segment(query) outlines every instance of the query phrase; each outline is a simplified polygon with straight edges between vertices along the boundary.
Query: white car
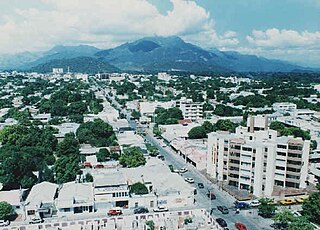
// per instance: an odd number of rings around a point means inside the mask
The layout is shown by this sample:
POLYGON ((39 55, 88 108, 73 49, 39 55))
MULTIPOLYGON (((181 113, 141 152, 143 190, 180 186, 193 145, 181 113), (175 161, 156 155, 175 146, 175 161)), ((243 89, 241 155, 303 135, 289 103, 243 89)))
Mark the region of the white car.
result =
POLYGON ((10 221, 8 220, 0 220, 0 227, 4 227, 9 225, 10 223, 10 221))
POLYGON ((173 172, 176 173, 180 173, 180 170, 178 169, 174 169, 173 172))
POLYGON ((188 171, 188 169, 184 167, 179 170, 180 173, 184 173, 188 171))
POLYGON ((194 183, 195 182, 193 178, 185 178, 185 181, 189 183, 194 183))
POLYGON ((163 206, 158 206, 158 207, 153 209, 154 212, 164 212, 168 211, 168 208, 163 206))
POLYGON ((29 224, 37 224, 42 223, 45 221, 41 218, 35 217, 36 218, 32 218, 29 222, 29 224))
POLYGON ((260 202, 257 200, 252 200, 250 203, 251 208, 252 207, 256 207, 260 205, 260 202))

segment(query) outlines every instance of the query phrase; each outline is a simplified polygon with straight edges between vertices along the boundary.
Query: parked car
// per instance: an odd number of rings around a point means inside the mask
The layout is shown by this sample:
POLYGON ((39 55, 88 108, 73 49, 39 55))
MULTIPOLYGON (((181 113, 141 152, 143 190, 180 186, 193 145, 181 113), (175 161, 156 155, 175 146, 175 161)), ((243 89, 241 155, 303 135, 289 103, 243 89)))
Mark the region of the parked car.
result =
POLYGON ((160 159, 164 161, 165 159, 166 158, 162 155, 158 155, 158 159, 160 159))
POLYGON ((149 211, 147 208, 143 207, 138 207, 134 209, 134 214, 139 214, 148 213, 149 211))
POLYGON ((212 192, 208 191, 207 196, 210 200, 212 200, 216 199, 216 195, 212 192))
POLYGON ((306 198, 300 197, 298 198, 297 198, 294 200, 298 203, 304 203, 305 199, 306 198))
POLYGON ((184 167, 180 169, 180 173, 184 173, 188 171, 188 169, 184 167))
POLYGON ((158 206, 158 207, 153 209, 154 212, 164 212, 168 211, 168 208, 163 206, 158 206))
POLYGON ((185 178, 185 181, 189 183, 194 183, 195 182, 193 178, 185 178))
POLYGON ((203 183, 198 183, 198 187, 201 189, 205 188, 204 187, 203 183))
POLYGON ((33 218, 29 221, 29 224, 37 224, 42 223, 45 221, 41 218, 37 217, 33 218))
POLYGON ((176 173, 180 173, 180 170, 178 169, 174 169, 173 172, 176 173))
POLYGON ((10 223, 10 221, 8 220, 0 220, 0 227, 4 227, 9 225, 10 223))
POLYGON ((251 208, 252 207, 256 207, 260 205, 260 201, 258 200, 252 200, 250 203, 251 208))
POLYGON ((236 223, 235 224, 236 229, 241 230, 247 230, 247 228, 245 224, 238 222, 236 223))
POLYGON ((281 200, 278 202, 282 205, 291 205, 296 203, 297 202, 293 199, 291 198, 287 198, 283 200, 281 200))
POLYGON ((121 208, 114 208, 110 209, 107 213, 109 217, 110 216, 122 215, 122 211, 121 208))
POLYGON ((217 209, 224 214, 228 214, 229 212, 228 208, 225 206, 217 206, 217 209))
POLYGON ((235 208, 238 209, 246 209, 250 207, 250 205, 248 203, 244 202, 239 202, 237 201, 233 204, 235 204, 235 208))
POLYGON ((221 227, 227 227, 227 224, 225 220, 221 218, 217 218, 216 221, 221 227))

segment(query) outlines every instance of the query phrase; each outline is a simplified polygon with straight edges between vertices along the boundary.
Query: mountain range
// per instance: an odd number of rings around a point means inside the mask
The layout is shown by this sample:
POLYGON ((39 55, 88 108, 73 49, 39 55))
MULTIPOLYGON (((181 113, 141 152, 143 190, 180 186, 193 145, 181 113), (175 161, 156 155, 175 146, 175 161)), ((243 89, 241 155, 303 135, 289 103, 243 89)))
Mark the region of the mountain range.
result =
POLYGON ((164 71, 208 73, 209 72, 280 72, 303 71, 313 71, 314 69, 300 66, 279 60, 273 60, 253 55, 246 55, 230 51, 220 51, 216 49, 207 50, 200 47, 184 41, 179 37, 173 36, 169 37, 148 37, 132 42, 123 44, 117 47, 110 49, 102 50, 92 46, 83 45, 75 46, 57 46, 48 51, 35 53, 26 52, 15 55, 4 56, 0 57, 0 70, 20 70, 42 72, 51 72, 52 68, 65 68, 70 67, 71 72, 85 72, 90 73, 124 71, 151 72, 164 71))

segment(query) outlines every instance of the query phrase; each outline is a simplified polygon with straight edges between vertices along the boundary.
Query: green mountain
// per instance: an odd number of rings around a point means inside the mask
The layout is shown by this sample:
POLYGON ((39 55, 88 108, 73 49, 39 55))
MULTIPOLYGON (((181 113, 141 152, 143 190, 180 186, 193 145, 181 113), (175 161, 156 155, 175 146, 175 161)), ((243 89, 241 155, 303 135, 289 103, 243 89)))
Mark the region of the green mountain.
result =
POLYGON ((116 72, 120 70, 114 66, 109 64, 109 63, 102 61, 92 57, 75 57, 77 58, 59 59, 51 60, 45 63, 37 65, 37 66, 31 68, 30 71, 35 72, 43 73, 47 73, 52 72, 53 67, 54 68, 63 68, 65 72, 69 68, 70 72, 89 73, 110 72, 116 72))

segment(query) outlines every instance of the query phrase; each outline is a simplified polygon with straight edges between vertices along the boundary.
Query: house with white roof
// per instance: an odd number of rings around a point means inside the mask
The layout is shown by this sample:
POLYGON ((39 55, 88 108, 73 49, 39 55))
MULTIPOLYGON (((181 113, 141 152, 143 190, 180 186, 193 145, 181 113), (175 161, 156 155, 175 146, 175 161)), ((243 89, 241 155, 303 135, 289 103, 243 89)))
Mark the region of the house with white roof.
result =
POLYGON ((68 216, 81 213, 89 213, 94 212, 94 202, 93 187, 93 183, 83 183, 69 182, 63 184, 61 188, 59 189, 59 193, 55 203, 56 204, 57 214, 59 216, 68 216))
POLYGON ((25 205, 26 213, 28 218, 32 219, 36 216, 43 218, 52 216, 52 212, 54 208, 54 199, 56 198, 58 189, 58 185, 53 183, 47 182, 41 182, 41 183, 34 185, 31 190, 26 200, 25 205))

